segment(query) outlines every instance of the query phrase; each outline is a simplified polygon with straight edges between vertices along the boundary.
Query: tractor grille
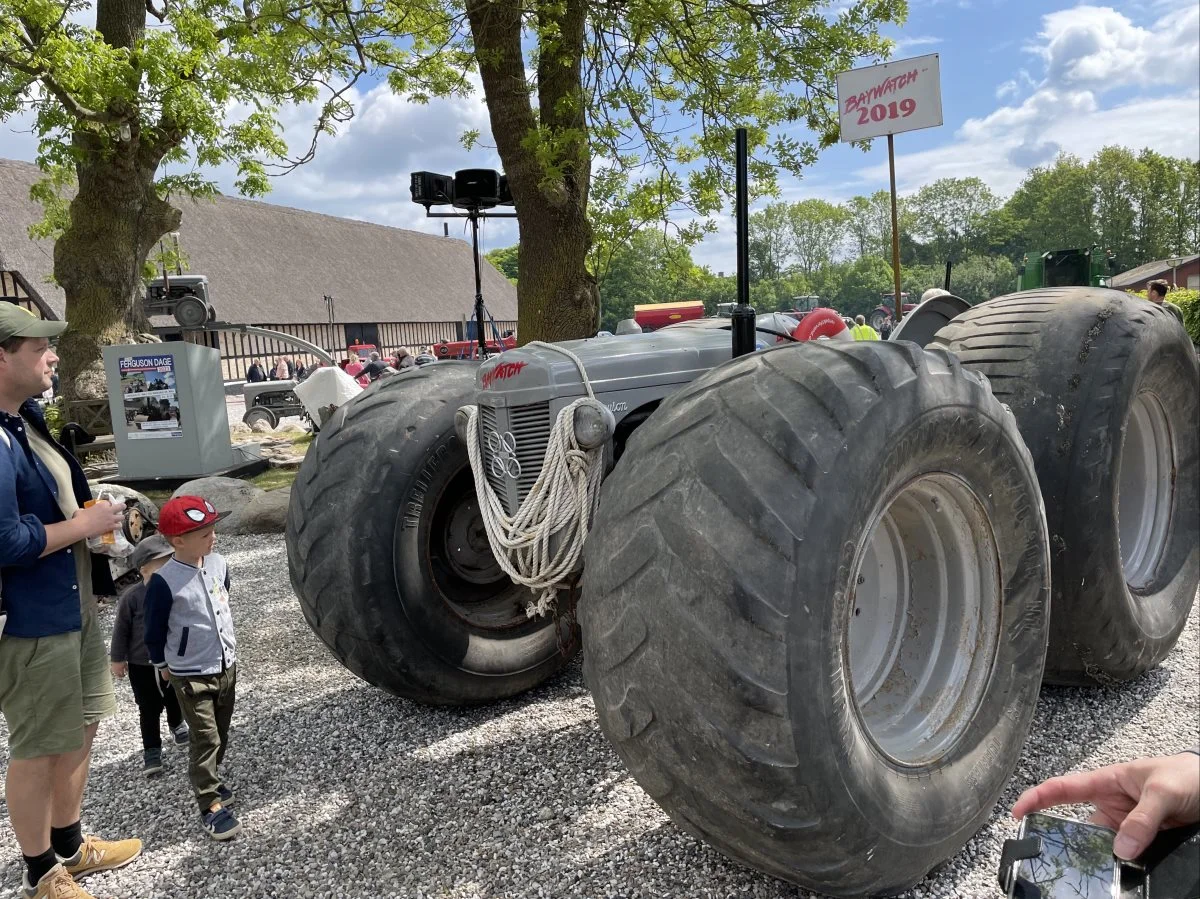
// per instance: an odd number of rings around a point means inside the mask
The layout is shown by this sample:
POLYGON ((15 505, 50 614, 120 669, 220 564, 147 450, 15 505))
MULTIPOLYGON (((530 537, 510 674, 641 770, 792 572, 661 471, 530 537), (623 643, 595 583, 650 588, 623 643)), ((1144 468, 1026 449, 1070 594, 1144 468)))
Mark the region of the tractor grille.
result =
POLYGON ((480 435, 487 478, 493 489, 503 502, 508 514, 513 514, 535 483, 541 471, 550 436, 551 424, 549 402, 506 408, 494 408, 480 403, 480 435), (493 446, 503 445, 498 453, 489 445, 488 434, 494 434, 493 446))

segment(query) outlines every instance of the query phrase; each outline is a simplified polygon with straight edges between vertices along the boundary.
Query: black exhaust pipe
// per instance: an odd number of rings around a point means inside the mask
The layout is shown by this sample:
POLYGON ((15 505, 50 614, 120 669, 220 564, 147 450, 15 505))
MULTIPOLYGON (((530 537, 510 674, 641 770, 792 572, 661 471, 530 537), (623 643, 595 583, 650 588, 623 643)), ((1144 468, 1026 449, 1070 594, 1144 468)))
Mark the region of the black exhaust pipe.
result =
POLYGON ((735 202, 736 224, 736 262, 737 304, 732 313, 732 354, 734 358, 754 352, 756 345, 756 312, 749 304, 748 216, 748 134, 746 128, 737 128, 736 133, 736 187, 735 202))

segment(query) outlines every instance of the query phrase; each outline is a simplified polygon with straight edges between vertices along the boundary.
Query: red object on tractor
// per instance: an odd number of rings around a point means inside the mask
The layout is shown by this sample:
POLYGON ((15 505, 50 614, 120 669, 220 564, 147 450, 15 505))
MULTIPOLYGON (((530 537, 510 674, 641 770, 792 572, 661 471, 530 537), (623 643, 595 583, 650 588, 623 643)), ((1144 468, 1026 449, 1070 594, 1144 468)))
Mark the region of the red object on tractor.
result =
MULTIPOLYGON (((478 358, 479 348, 478 340, 444 341, 433 346, 434 355, 439 359, 471 359, 478 358)), ((486 342, 489 353, 499 353, 516 347, 517 343, 515 336, 509 336, 502 338, 498 343, 495 339, 486 342)))
POLYGON ((634 319, 645 333, 679 322, 703 318, 705 314, 704 305, 702 301, 685 301, 680 302, 649 304, 639 304, 634 306, 634 319))

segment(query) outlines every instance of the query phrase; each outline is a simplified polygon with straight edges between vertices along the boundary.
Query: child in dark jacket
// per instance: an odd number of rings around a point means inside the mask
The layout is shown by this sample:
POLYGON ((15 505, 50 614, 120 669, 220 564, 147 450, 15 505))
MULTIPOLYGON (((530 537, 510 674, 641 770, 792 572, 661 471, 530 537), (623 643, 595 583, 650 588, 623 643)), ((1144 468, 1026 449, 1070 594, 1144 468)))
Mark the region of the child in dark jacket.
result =
POLYGON ((121 678, 127 674, 138 707, 143 749, 143 773, 147 776, 160 775, 163 769, 160 721, 164 708, 175 744, 182 745, 189 741, 189 731, 172 687, 163 682, 151 664, 144 640, 144 620, 146 585, 154 573, 166 564, 175 551, 161 535, 153 535, 137 545, 131 559, 132 563, 140 572, 144 581, 124 592, 119 600, 110 648, 111 669, 114 677, 121 678))
POLYGON ((230 810, 235 795, 217 774, 226 752, 234 704, 236 680, 236 647, 229 598, 230 575, 224 559, 213 551, 215 524, 229 513, 218 513, 211 503, 201 497, 181 496, 167 502, 160 513, 158 528, 174 549, 174 557, 150 578, 146 592, 145 639, 150 661, 174 687, 190 730, 190 776, 205 830, 215 840, 228 840, 240 832, 241 825, 230 810))

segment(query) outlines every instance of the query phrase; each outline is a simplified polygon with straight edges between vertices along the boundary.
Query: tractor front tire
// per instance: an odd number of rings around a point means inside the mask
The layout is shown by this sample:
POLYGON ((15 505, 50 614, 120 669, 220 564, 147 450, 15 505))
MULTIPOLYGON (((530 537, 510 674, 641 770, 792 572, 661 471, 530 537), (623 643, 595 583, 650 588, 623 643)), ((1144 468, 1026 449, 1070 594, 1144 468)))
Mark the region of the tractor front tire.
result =
POLYGON ((717 368, 669 399, 637 430, 608 481, 587 547, 581 610, 585 673, 602 729, 634 777, 679 826, 742 863, 823 893, 852 897, 902 891, 959 850, 986 821, 1018 761, 1036 705, 1046 649, 1049 584, 1047 532, 1031 460, 1012 419, 978 375, 961 370, 954 356, 909 344, 813 342, 755 354, 717 368))
POLYGON ((1167 310, 1119 291, 1097 288, 1062 288, 1030 291, 998 298, 962 314, 940 331, 934 341, 954 352, 965 366, 988 376, 997 397, 1011 408, 1035 462, 1050 530, 1053 584, 1050 644, 1046 669, 1047 681, 1072 685, 1104 685, 1133 679, 1161 662, 1174 646, 1189 616, 1200 577, 1200 391, 1196 354, 1185 331, 1167 310))
POLYGON ((285 531, 292 584, 310 627, 348 669, 379 688, 419 702, 436 705, 468 705, 507 698, 534 687, 561 669, 579 646, 572 617, 529 619, 524 611, 531 592, 512 583, 498 567, 483 531, 465 447, 454 432, 455 411, 473 398, 477 363, 449 363, 430 366, 379 382, 341 408, 328 420, 303 462, 293 489, 285 531))

